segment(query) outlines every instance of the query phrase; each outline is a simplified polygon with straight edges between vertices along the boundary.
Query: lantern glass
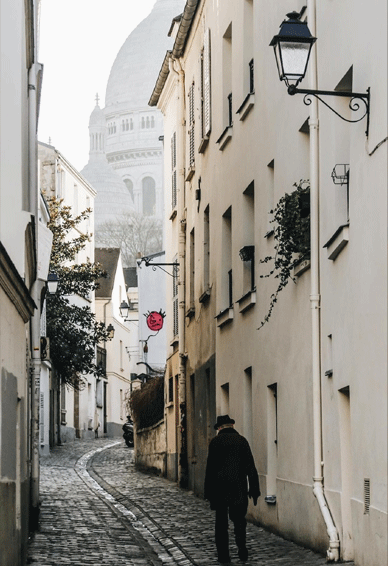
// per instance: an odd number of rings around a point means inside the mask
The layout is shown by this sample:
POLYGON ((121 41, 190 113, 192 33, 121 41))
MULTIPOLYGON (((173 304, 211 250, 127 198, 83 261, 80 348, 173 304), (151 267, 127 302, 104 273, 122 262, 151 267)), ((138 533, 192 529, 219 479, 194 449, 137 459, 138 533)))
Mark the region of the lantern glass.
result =
POLYGON ((57 290, 59 282, 59 279, 57 274, 53 272, 52 272, 48 274, 47 284, 48 292, 51 294, 55 294, 57 290))
POLYGON ((279 55, 277 55, 275 48, 275 54, 278 60, 280 55, 282 75, 279 77, 285 81, 287 85, 293 84, 297 85, 304 77, 306 72, 309 57, 312 45, 305 42, 301 42, 279 41, 278 46, 279 55))
POLYGON ((120 312, 120 316, 124 318, 125 318, 128 316, 129 306, 126 302, 127 301, 122 301, 122 302, 119 308, 120 312))

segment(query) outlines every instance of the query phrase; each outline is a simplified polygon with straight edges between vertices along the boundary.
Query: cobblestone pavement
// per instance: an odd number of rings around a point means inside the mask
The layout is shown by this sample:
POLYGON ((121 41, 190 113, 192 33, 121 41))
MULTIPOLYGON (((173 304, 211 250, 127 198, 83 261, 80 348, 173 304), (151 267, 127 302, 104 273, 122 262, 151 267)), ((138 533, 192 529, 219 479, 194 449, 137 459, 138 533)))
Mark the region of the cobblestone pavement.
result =
MULTIPOLYGON (((38 566, 217 566, 214 542, 214 513, 209 508, 208 503, 163 478, 139 472, 134 467, 132 450, 127 448, 122 441, 111 439, 99 439, 91 441, 76 441, 54 449, 51 454, 41 459, 41 508, 40 529, 32 537, 29 545, 28 564, 38 566)), ((250 559, 246 566, 320 566, 326 564, 325 557, 286 541, 252 524, 247 525, 247 543, 250 559)), ((231 553, 234 566, 241 565, 231 536, 231 553)))

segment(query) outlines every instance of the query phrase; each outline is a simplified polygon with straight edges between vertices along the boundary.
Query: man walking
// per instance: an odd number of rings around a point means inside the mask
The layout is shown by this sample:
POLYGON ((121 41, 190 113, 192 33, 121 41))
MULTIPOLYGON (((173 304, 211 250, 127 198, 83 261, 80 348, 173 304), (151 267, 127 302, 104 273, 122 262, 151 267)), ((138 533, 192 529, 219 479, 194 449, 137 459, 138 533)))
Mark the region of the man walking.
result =
POLYGON ((260 495, 259 480, 251 450, 248 441, 234 429, 235 421, 227 415, 217 416, 217 422, 214 427, 218 432, 217 436, 210 441, 206 471, 204 496, 210 503, 211 509, 216 510, 215 529, 215 539, 219 562, 225 564, 230 563, 228 529, 228 514, 234 525, 234 531, 239 557, 242 561, 248 561, 248 552, 246 546, 246 516, 248 505, 248 496, 252 498, 255 506, 260 495), (249 491, 247 483, 247 477, 249 481, 249 491))

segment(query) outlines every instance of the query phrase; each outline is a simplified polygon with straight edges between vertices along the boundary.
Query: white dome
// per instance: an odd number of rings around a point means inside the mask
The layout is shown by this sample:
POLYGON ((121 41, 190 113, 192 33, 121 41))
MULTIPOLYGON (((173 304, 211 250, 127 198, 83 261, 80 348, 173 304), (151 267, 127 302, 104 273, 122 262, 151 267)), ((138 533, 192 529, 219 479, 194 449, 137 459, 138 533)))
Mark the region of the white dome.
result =
POLYGON ((109 111, 112 106, 133 110, 147 106, 167 49, 172 48, 172 39, 167 36, 173 18, 182 13, 185 2, 184 0, 157 0, 152 11, 131 33, 118 53, 111 70, 106 90, 105 111, 109 111))

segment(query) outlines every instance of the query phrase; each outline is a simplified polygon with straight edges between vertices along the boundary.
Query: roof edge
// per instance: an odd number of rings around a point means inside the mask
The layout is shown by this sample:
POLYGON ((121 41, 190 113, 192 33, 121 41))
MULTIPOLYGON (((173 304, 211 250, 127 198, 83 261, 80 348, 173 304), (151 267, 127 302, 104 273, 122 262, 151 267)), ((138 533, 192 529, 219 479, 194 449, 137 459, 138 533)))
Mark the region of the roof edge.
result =
POLYGON ((172 51, 167 51, 157 80, 149 102, 149 106, 156 106, 165 85, 169 72, 169 59, 172 58, 176 59, 181 57, 184 51, 194 18, 196 11, 201 0, 187 0, 180 22, 179 27, 172 51))

